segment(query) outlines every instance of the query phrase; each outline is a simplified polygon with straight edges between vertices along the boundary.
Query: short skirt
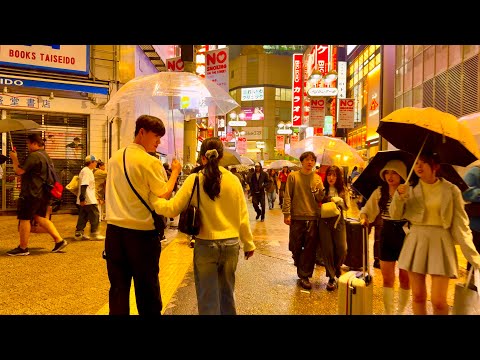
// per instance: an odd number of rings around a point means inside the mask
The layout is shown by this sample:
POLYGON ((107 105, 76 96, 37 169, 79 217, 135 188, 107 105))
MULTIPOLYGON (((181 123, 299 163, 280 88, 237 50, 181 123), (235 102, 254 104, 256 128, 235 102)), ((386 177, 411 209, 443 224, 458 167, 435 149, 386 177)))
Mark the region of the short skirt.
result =
POLYGON ((458 278, 458 262, 457 255, 453 239, 449 231, 439 226, 417 225, 412 225, 408 234, 405 238, 404 243, 398 261, 399 268, 412 272, 423 274, 438 275, 444 276, 455 279, 458 278))

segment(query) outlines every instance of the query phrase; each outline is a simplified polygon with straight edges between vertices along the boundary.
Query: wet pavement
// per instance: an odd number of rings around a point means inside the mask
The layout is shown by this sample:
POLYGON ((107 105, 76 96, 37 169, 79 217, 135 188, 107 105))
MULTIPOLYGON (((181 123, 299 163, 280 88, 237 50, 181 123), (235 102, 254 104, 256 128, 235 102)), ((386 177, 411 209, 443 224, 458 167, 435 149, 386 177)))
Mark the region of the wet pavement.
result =
MULTIPOLYGON (((105 262, 101 257, 104 241, 76 241, 73 237, 77 216, 68 214, 54 214, 52 219, 60 233, 70 243, 65 249, 57 253, 51 253, 54 243, 48 234, 32 234, 29 243, 30 256, 11 257, 5 253, 18 245, 17 221, 15 216, 0 216, 0 315, 108 315, 108 296, 109 284, 105 262)), ((313 290, 307 291, 297 286, 297 277, 288 248, 288 226, 283 223, 283 216, 277 201, 275 209, 266 211, 265 222, 255 221, 255 211, 248 200, 251 224, 257 249, 249 261, 240 256, 236 276, 236 297, 238 314, 261 315, 332 315, 337 313, 337 291, 329 292, 325 289, 327 281, 323 267, 316 267, 312 280, 313 290)), ((167 241, 163 242, 160 269, 160 280, 165 315, 184 315, 197 314, 196 299, 193 276, 193 252, 185 235, 172 228, 166 230, 167 241)), ((372 267, 373 259, 369 259, 374 281, 373 314, 383 314, 381 271, 372 267)), ((450 281, 448 303, 452 307, 455 282, 460 280, 450 281)), ((461 278, 465 277, 465 260, 458 249, 461 278)), ((136 315, 135 300, 132 290, 131 303, 131 313, 136 315)), ((101 233, 105 233, 106 222, 100 224, 101 233)), ((347 214, 354 217, 359 213, 357 209, 347 214)), ((372 250, 373 233, 370 238, 372 250)))

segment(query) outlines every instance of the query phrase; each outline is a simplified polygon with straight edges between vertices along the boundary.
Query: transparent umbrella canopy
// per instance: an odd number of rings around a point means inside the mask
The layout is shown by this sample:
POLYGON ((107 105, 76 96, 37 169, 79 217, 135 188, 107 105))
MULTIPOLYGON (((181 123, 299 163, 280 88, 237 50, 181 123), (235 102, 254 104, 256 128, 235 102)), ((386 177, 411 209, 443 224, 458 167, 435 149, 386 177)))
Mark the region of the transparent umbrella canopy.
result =
POLYGON ((365 162, 358 152, 344 141, 338 138, 323 136, 312 136, 302 140, 293 145, 287 153, 294 157, 299 158, 303 152, 312 151, 317 157, 317 161, 323 165, 352 166, 356 165, 359 166, 365 166, 365 162))
POLYGON ((223 115, 240 106, 224 89, 213 82, 189 72, 160 72, 154 74, 136 77, 125 84, 112 96, 105 106, 108 116, 114 116, 118 110, 118 105, 127 104, 137 108, 147 108, 153 104, 160 108, 168 118, 168 122, 174 133, 175 142, 175 123, 174 119, 181 118, 181 119, 207 116, 211 114, 218 115, 223 115))

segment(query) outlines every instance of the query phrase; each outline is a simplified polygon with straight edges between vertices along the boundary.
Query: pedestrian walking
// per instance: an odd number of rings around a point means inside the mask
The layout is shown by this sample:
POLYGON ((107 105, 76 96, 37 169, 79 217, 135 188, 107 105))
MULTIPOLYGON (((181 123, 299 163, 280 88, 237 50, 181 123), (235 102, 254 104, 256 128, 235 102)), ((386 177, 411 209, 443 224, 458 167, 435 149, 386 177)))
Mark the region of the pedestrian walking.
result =
MULTIPOLYGON (((235 275, 238 261, 240 245, 239 240, 243 242, 243 249, 246 260, 253 255, 255 248, 251 231, 246 201, 242 187, 236 176, 218 164, 223 156, 223 144, 217 136, 203 140, 200 150, 201 163, 204 167, 198 172, 200 201, 199 208, 201 227, 194 246, 194 273, 199 315, 236 315, 236 309, 234 292, 235 286, 235 275)), ((192 173, 187 178, 174 197, 169 200, 163 199, 155 199, 155 211, 165 216, 177 216, 187 206, 190 197, 195 204, 197 195, 191 197, 194 184, 197 173, 192 173)))
POLYGON ((88 155, 85 159, 84 167, 82 169, 79 174, 79 186, 76 203, 79 209, 79 212, 76 226, 75 235, 75 240, 105 240, 104 236, 99 234, 99 226, 100 216, 99 212, 95 181, 95 177, 93 171, 97 165, 97 158, 93 155, 88 155), (90 223, 90 236, 85 234, 84 230, 88 222, 90 223))
POLYGON ((284 166, 281 171, 278 175, 278 180, 280 181, 279 198, 279 203, 281 209, 283 205, 283 203, 284 195, 286 187, 287 178, 290 172, 288 166, 284 166))
POLYGON ((105 255, 110 286, 109 295, 109 315, 129 315, 130 291, 132 278, 134 282, 137 309, 140 315, 161 315, 162 305, 159 278, 159 263, 161 248, 159 233, 155 229, 152 213, 153 207, 149 198, 149 194, 162 197, 170 197, 182 166, 175 158, 172 162, 172 174, 166 183, 161 174, 162 163, 148 153, 155 151, 166 131, 161 119, 148 115, 140 115, 135 122, 134 142, 125 147, 117 150, 109 160, 107 165, 106 208, 107 226, 105 244, 105 255), (133 191, 133 187, 151 209, 150 212, 133 191), (132 186, 127 182, 127 174, 132 186))
POLYGON ((48 176, 48 163, 53 162, 44 149, 44 141, 38 133, 34 133, 27 136, 27 145, 29 153, 24 162, 20 165, 16 151, 13 148, 10 153, 15 174, 21 175, 21 186, 20 193, 17 205, 17 217, 19 220, 20 245, 6 253, 11 256, 24 256, 30 254, 28 247, 32 220, 33 220, 48 232, 55 242, 52 252, 58 252, 67 246, 67 241, 62 238, 52 221, 46 217, 48 207, 50 203, 51 197, 50 193, 45 189, 44 184, 48 176))
POLYGON ((298 283, 303 289, 311 289, 312 285, 309 279, 313 274, 318 244, 318 226, 319 208, 318 203, 324 198, 324 185, 321 180, 321 177, 313 171, 316 161, 316 155, 312 152, 308 151, 301 154, 300 159, 302 166, 300 170, 294 171, 289 174, 286 183, 283 206, 282 211, 284 215, 284 223, 290 226, 289 233, 289 249, 292 253, 294 264, 297 268, 297 274, 299 278, 298 283))
POLYGON ((455 246, 457 242, 462 252, 466 258, 476 269, 480 269, 480 256, 474 246, 468 218, 464 208, 464 201, 458 187, 443 178, 437 177, 440 162, 437 153, 424 151, 419 157, 414 166, 415 175, 419 178, 414 178, 412 185, 403 184, 399 185, 392 199, 389 209, 390 217, 395 220, 407 219, 411 224, 410 231, 406 237, 398 259, 399 268, 408 271, 409 279, 412 291, 412 310, 415 315, 427 315, 426 303, 427 297, 426 276, 430 274, 431 282, 430 296, 434 315, 447 315, 449 311, 447 300, 448 285, 451 278, 458 278, 458 263, 455 246))
POLYGON ((265 186, 267 183, 267 174, 263 170, 261 165, 258 161, 255 165, 255 170, 250 179, 250 191, 252 198, 252 202, 254 209, 256 212, 256 220, 260 219, 263 222, 265 218, 265 186))
MULTIPOLYGON (((371 221, 375 221, 380 214, 383 224, 381 228, 379 243, 379 250, 380 268, 382 273, 383 283, 383 294, 384 314, 389 315, 394 314, 394 293, 395 275, 396 271, 395 267, 404 242, 405 234, 404 227, 407 223, 406 219, 396 220, 392 220, 389 213, 389 208, 393 195, 400 184, 404 184, 407 177, 407 168, 405 163, 400 160, 389 160, 378 174, 382 180, 382 184, 373 192, 360 212, 360 223, 364 226, 369 227, 371 221)), ((410 299, 410 285, 407 271, 400 268, 398 272, 399 284, 398 305, 397 314, 403 314, 410 299)), ((377 234, 377 228, 375 225, 375 234, 377 234)))
POLYGON ((269 169, 267 173, 268 177, 267 178, 267 184, 265 188, 267 199, 269 204, 269 208, 270 210, 274 208, 274 204, 276 199, 276 194, 278 194, 278 187, 276 171, 273 169, 269 169))
POLYGON ((344 183, 343 171, 338 166, 332 165, 327 168, 326 173, 326 177, 324 181, 325 195, 322 200, 322 205, 329 202, 333 202, 341 209, 340 214, 334 217, 320 218, 319 223, 319 245, 317 248, 317 260, 323 259, 327 277, 329 278, 326 288, 329 292, 336 289, 338 285, 338 279, 341 275, 341 269, 347 253, 346 227, 344 215, 350 207, 350 197, 347 188, 344 183))
POLYGON ((97 201, 100 220, 101 221, 105 220, 105 186, 107 174, 106 169, 106 165, 102 160, 98 160, 96 168, 92 170, 94 175, 95 183, 95 190, 97 201))

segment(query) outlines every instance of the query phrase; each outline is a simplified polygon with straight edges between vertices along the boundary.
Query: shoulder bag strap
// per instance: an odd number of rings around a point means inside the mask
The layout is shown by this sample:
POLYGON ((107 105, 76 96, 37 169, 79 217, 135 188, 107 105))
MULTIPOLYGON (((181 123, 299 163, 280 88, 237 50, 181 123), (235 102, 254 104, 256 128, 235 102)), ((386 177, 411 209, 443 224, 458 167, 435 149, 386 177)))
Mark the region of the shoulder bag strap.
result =
MULTIPOLYGON (((50 178, 49 174, 53 172, 53 169, 52 169, 47 157, 41 152, 39 151, 35 152, 39 154, 45 159, 47 166, 47 176, 45 180, 43 181, 48 181, 49 177, 50 178)), ((51 177, 54 178, 54 176, 51 177)))
POLYGON ((197 205, 198 209, 200 205, 199 188, 199 176, 197 172, 195 179, 191 195, 189 201, 187 205, 187 207, 190 205, 193 195, 195 191, 196 188, 197 190, 197 205))
POLYGON ((144 200, 139 194, 133 186, 128 176, 126 168, 125 160, 126 148, 125 149, 123 155, 123 162, 125 175, 128 182, 133 191, 140 200, 149 211, 152 212, 152 211, 144 200))

